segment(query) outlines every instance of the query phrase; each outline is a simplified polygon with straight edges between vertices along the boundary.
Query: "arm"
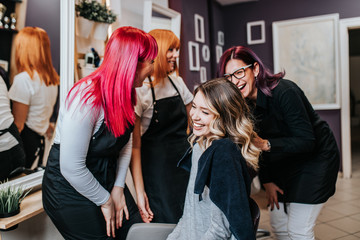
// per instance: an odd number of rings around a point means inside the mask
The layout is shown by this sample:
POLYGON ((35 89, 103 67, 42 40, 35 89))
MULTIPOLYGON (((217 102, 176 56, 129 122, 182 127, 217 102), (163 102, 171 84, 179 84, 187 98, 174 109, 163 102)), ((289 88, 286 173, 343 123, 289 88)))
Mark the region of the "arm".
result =
POLYGON ((141 124, 141 118, 136 115, 135 125, 133 132, 133 146, 132 150, 131 163, 130 167, 134 183, 137 196, 137 204, 143 221, 148 223, 153 219, 153 214, 150 208, 147 196, 144 188, 144 184, 142 172, 141 161, 141 134, 140 130, 141 124))
POLYGON ((128 142, 122 149, 119 155, 117 162, 117 172, 115 181, 114 186, 111 192, 111 196, 114 203, 115 211, 115 220, 116 228, 122 227, 123 215, 125 211, 125 216, 128 221, 129 217, 129 213, 126 204, 126 200, 124 194, 125 181, 130 161, 132 148, 132 135, 131 135, 128 142))
POLYGON ((13 102, 12 111, 14 118, 14 122, 18 129, 20 133, 21 133, 24 127, 27 117, 29 109, 29 105, 21 103, 16 101, 11 101, 13 102))
POLYGON ((293 154, 309 153, 313 151, 315 144, 315 137, 309 115, 305 106, 306 102, 305 96, 301 96, 302 93, 292 88, 284 91, 278 98, 278 102, 283 118, 285 125, 284 127, 289 136, 277 137, 268 136, 271 143, 271 151, 277 159, 284 159, 290 157, 295 155, 293 154))

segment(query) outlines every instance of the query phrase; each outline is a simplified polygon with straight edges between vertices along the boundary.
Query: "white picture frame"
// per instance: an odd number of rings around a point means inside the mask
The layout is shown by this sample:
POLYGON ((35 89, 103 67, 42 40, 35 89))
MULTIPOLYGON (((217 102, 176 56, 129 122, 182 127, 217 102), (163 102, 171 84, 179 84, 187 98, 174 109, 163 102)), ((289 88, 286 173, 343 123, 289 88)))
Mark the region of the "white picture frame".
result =
POLYGON ((180 40, 181 18, 181 14, 178 12, 169 8, 167 8, 152 2, 153 1, 144 1, 143 22, 143 31, 148 32, 156 28, 163 28, 168 29, 170 26, 169 30, 171 30, 180 40), (159 14, 167 17, 170 19, 170 23, 168 24, 164 22, 164 19, 159 19, 159 17, 153 17, 152 14, 154 12, 159 13, 159 14))
POLYGON ((205 35, 204 22, 204 18, 200 15, 198 14, 194 14, 194 18, 195 34, 195 40, 198 42, 205 43, 205 35))
POLYGON ((222 31, 218 31, 217 38, 218 36, 218 45, 224 46, 225 41, 224 40, 224 33, 222 31))
POLYGON ((295 82, 302 89, 312 105, 316 110, 333 109, 340 109, 340 77, 338 40, 339 36, 338 30, 339 20, 339 14, 329 14, 326 15, 273 22, 273 29, 274 72, 285 70, 287 78, 295 82))
POLYGON ((217 45, 215 50, 216 52, 216 61, 218 64, 223 53, 223 47, 219 45, 217 45))
POLYGON ((261 44, 266 42, 265 31, 265 21, 263 20, 259 20, 261 21, 248 22, 247 25, 247 44, 250 45, 257 44, 261 44), (253 32, 255 28, 259 28, 260 30, 260 37, 256 39, 253 32))
POLYGON ((207 81, 207 76, 206 67, 202 66, 200 68, 200 82, 203 83, 207 81))
POLYGON ((202 48, 202 57, 204 61, 205 62, 209 62, 210 60, 210 51, 209 46, 205 45, 203 45, 202 48))
POLYGON ((189 70, 192 71, 199 71, 200 69, 200 63, 199 44, 195 42, 191 41, 189 41, 188 44, 189 63, 189 70))

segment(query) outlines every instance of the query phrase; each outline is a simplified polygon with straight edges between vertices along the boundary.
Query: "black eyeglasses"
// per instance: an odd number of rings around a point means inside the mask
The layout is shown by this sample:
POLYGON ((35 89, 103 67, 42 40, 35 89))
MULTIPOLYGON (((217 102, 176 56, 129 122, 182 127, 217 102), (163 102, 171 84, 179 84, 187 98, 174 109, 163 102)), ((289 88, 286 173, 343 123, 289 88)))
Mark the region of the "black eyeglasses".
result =
POLYGON ((231 74, 224 74, 224 78, 225 78, 230 81, 232 80, 232 76, 233 76, 237 79, 239 79, 244 78, 246 74, 245 75, 245 70, 253 65, 254 64, 249 64, 249 65, 242 67, 236 70, 231 74))

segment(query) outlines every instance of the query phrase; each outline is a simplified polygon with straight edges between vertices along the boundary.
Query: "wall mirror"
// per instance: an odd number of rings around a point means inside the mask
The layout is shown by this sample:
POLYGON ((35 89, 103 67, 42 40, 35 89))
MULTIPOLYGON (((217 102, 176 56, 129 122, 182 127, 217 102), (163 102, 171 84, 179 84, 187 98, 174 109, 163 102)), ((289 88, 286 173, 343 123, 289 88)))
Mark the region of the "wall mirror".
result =
MULTIPOLYGON (((59 90, 60 104, 63 102, 69 89, 70 89, 74 82, 74 68, 72 59, 74 59, 74 32, 75 10, 75 6, 73 1, 69 0, 60 1, 60 68, 60 92, 59 90)), ((22 188, 27 189, 31 188, 36 189, 41 186, 44 170, 42 170, 37 172, 29 174, 13 180, 7 182, 0 185, 0 187, 11 184, 11 185, 24 187, 22 188)))

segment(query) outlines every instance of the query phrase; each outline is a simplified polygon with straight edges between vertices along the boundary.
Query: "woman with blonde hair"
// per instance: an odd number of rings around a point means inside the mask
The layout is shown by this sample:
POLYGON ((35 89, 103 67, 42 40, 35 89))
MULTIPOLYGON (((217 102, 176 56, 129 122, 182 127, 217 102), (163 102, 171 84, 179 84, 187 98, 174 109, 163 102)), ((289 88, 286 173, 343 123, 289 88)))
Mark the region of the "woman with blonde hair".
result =
POLYGON ((14 117, 14 122, 20 132, 23 143, 26 156, 26 162, 25 167, 30 168, 37 157, 41 162, 44 150, 44 136, 50 124, 49 120, 53 112, 53 109, 57 99, 59 81, 59 77, 52 64, 50 48, 50 41, 46 31, 38 27, 24 27, 17 35, 15 39, 15 61, 18 73, 15 77, 9 92, 9 96, 12 101, 12 110, 14 117))
POLYGON ((187 136, 188 111, 193 97, 182 79, 177 73, 177 65, 176 61, 179 56, 179 50, 180 42, 174 33, 169 30, 156 29, 149 32, 156 40, 159 48, 159 53, 155 60, 154 71, 151 78, 146 79, 143 86, 137 89, 137 104, 135 108, 136 118, 134 129, 133 146, 131 169, 135 185, 138 208, 144 222, 176 223, 181 217, 188 178, 188 174, 181 169, 177 168, 177 163, 189 146, 186 140, 187 136))
POLYGON ((191 173, 187 189, 184 212, 182 217, 173 232, 168 236, 168 240, 207 239, 244 239, 248 240, 255 239, 256 226, 252 221, 250 202, 251 178, 249 174, 249 169, 258 169, 258 160, 261 150, 255 146, 254 141, 257 135, 254 131, 250 112, 244 99, 234 84, 223 78, 211 80, 199 86, 195 91, 190 114, 193 132, 189 139, 191 146, 178 165, 191 173))

